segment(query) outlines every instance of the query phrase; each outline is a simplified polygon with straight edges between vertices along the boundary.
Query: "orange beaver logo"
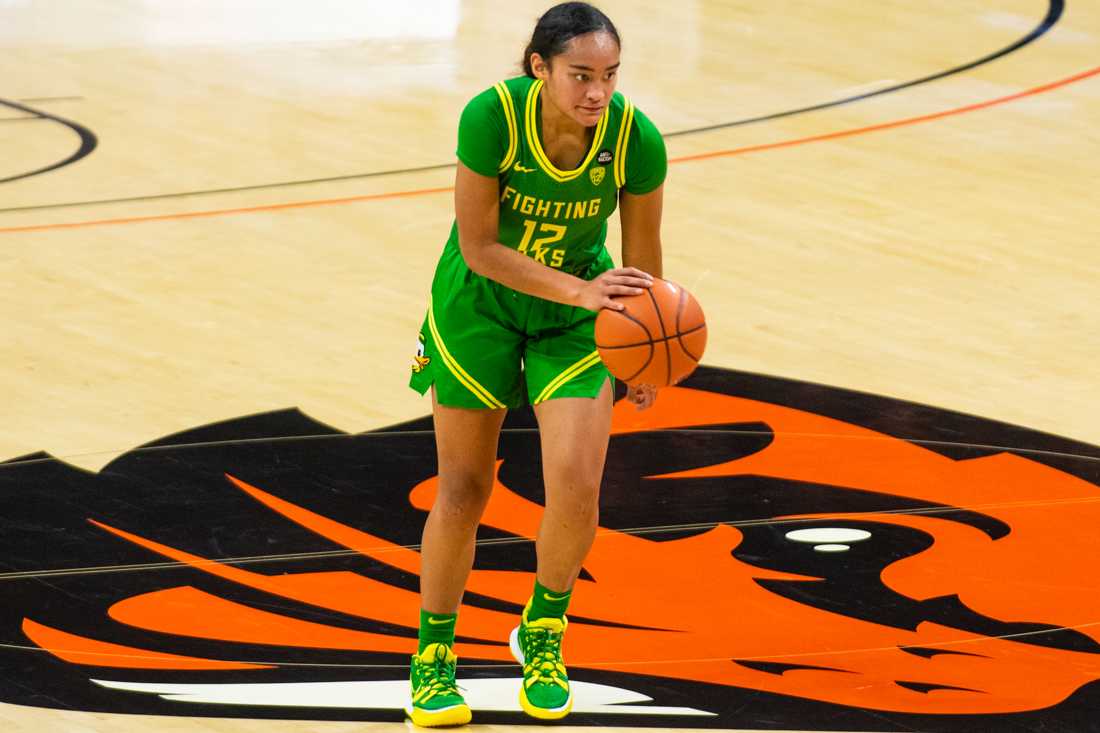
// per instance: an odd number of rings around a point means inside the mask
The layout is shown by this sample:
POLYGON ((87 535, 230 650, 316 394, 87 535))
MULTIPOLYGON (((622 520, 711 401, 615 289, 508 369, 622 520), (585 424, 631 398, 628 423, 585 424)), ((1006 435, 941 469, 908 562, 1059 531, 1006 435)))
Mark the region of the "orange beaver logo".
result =
MULTIPOLYGON (((706 711, 716 685, 889 713, 994 715, 1051 708, 1100 677, 1100 624, 1096 611, 1100 493, 1092 482, 1006 450, 969 448, 971 457, 953 458, 937 448, 796 408, 690 387, 664 389, 654 409, 639 413, 623 402, 616 406, 599 534, 574 594, 565 654, 577 679, 631 675, 704 685, 709 692, 691 704, 706 711)), ((167 541, 120 518, 90 517, 97 530, 155 558, 190 567, 189 584, 173 583, 170 571, 159 576, 164 585, 112 601, 97 628, 135 628, 155 644, 126 643, 51 625, 29 607, 20 628, 34 644, 77 666, 151 670, 228 671, 264 678, 290 649, 347 654, 406 655, 412 647, 418 600, 415 585, 393 579, 417 577, 418 551, 389 535, 385 505, 362 505, 379 515, 368 530, 326 509, 322 491, 313 502, 293 501, 259 482, 228 473, 228 484, 284 527, 320 538, 374 568, 275 573, 214 557, 167 541), (201 655, 167 651, 173 638, 221 642, 226 653, 201 655), (229 597, 232 587, 250 595, 229 597), (256 594, 279 602, 257 603, 256 594)), ((475 567, 459 619, 457 652, 463 662, 489 671, 511 661, 504 642, 531 587, 530 567, 475 567)), ((520 566, 541 517, 539 471, 531 431, 505 431, 494 494, 482 522, 520 566)), ((435 496, 436 478, 426 476, 410 485, 381 487, 398 512, 427 511, 435 496)), ((731 713, 718 720, 723 725, 746 724, 731 713)), ((825 721, 801 720, 797 727, 816 727, 825 721)))

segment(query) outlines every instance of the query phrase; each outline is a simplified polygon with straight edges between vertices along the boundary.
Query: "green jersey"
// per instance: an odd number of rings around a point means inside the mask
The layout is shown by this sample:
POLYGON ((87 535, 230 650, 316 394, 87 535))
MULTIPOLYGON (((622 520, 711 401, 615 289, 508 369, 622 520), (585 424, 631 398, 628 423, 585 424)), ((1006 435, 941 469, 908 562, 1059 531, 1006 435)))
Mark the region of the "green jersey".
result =
MULTIPOLYGON (((464 109, 459 124, 457 156, 462 163, 479 174, 498 177, 500 197, 498 240, 546 265, 574 274, 585 271, 604 249, 607 219, 615 210, 620 189, 633 194, 649 193, 663 183, 668 165, 662 137, 647 117, 620 94, 616 92, 595 128, 589 152, 577 168, 563 172, 552 163, 542 147, 540 91, 544 82, 524 76, 501 82, 473 98, 464 109)), ((458 247, 457 227, 453 227, 447 247, 458 247)))
MULTIPOLYGON (((499 178, 499 241, 547 265, 588 280, 613 267, 605 246, 606 221, 616 208, 620 188, 634 194, 648 193, 663 183, 667 165, 663 140, 651 122, 626 99, 616 93, 595 128, 588 154, 576 169, 562 172, 547 157, 540 141, 540 81, 525 77, 503 81, 475 97, 465 108, 459 124, 458 158, 476 173, 499 178)), ((422 394, 434 385, 438 403, 455 407, 501 409, 563 397, 596 397, 611 378, 594 345, 595 312, 521 293, 469 270, 462 256, 454 225, 435 271, 430 305, 420 332, 409 385, 422 394)))

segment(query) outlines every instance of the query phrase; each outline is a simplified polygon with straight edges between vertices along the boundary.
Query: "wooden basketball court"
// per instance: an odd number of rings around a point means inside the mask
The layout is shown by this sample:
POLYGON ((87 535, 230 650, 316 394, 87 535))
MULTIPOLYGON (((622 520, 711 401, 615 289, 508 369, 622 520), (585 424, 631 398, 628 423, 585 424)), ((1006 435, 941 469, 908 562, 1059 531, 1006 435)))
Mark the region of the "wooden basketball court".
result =
MULTIPOLYGON (((415 577, 415 512, 394 536, 360 523, 356 511, 390 512, 376 495, 340 494, 321 478, 296 500, 286 477, 337 443, 388 456, 391 477, 430 443, 429 404, 406 387, 433 268, 451 224, 455 127, 466 99, 518 70, 519 57, 544 3, 441 0, 418 2, 83 2, 61 10, 44 0, 0 1, 0 305, 5 316, 0 348, 0 488, 0 527, 17 549, 0 563, 0 582, 52 593, 40 608, 11 607, 2 633, 0 722, 15 731, 382 731, 406 725, 363 708, 246 702, 154 709, 124 701, 201 693, 163 686, 206 681, 202 674, 119 673, 91 647, 69 647, 74 636, 170 654, 156 633, 85 587, 95 579, 140 575, 143 594, 194 585, 179 568, 248 555, 254 592, 273 594, 302 554, 316 583, 356 571, 352 541, 302 508, 355 527, 365 555, 415 577), (156 454, 193 467, 225 448, 224 473, 245 459, 221 445, 261 444, 247 460, 266 469, 240 478, 271 511, 249 551, 230 549, 253 522, 227 503, 225 546, 219 546, 222 505, 179 478, 169 499, 138 501, 138 484, 123 484, 109 506, 40 481, 41 497, 20 476, 36 461, 65 467, 64 481, 112 481, 156 454), (86 709, 44 669, 111 683, 119 702, 86 709), (34 520, 62 508, 104 525, 104 555, 75 541, 90 525, 34 520), (66 598, 91 622, 78 630, 43 622, 66 598), (193 546, 168 541, 190 521, 199 530, 193 546), (179 433, 206 452, 172 454, 179 433), (53 545, 68 547, 66 565, 49 564, 53 545), (310 525, 331 544, 295 538, 310 525)), ((653 452, 629 433, 679 434, 670 446, 689 456, 703 444, 681 429, 708 426, 748 440, 757 423, 833 446, 883 435, 957 447, 958 470, 932 466, 927 480, 971 487, 953 494, 905 494, 954 511, 992 515, 1015 533, 986 528, 993 539, 1043 537, 983 571, 958 560, 910 575, 882 566, 882 582, 921 600, 954 594, 972 614, 1003 626, 963 625, 986 657, 1004 660, 995 680, 884 694, 880 709, 845 682, 783 688, 805 670, 723 682, 740 695, 762 694, 750 716, 708 708, 660 698, 661 683, 635 686, 625 661, 599 656, 610 677, 591 678, 598 705, 654 704, 680 709, 664 726, 657 712, 640 722, 596 711, 565 719, 580 728, 631 725, 658 729, 965 730, 967 715, 1022 715, 1019 730, 1099 730, 1080 691, 1100 678, 1089 644, 1100 644, 1097 576, 1080 573, 1100 545, 1089 519, 1100 497, 1100 404, 1096 198, 1100 152, 1100 8, 1073 0, 751 3, 601 2, 624 37, 620 89, 664 131, 671 163, 665 190, 665 273, 695 294, 709 317, 708 371, 649 417, 618 415, 624 466, 653 452), (806 420, 770 406, 757 414, 693 400, 702 393, 815 413, 806 420), (973 585, 947 592, 936 585, 957 570, 973 585), (792 718, 785 700, 829 705, 792 718), (1014 634, 1054 635, 1037 653, 1014 634), (950 697, 980 689, 994 705, 950 697), (1046 467, 1023 466, 1028 451, 1046 467), (1027 505, 1027 518, 1001 512, 1027 505)), ((657 494, 642 525, 611 493, 607 545, 711 523, 733 522, 748 548, 754 530, 716 505, 657 494)), ((243 658, 211 641, 176 655, 332 671, 349 684, 364 664, 335 640, 332 657, 279 655, 294 644, 271 641, 271 656, 243 658)), ((507 551, 522 555, 529 524, 517 507, 502 504, 485 567, 476 572, 506 574, 507 551)), ((925 464, 890 451, 836 459, 895 470, 894 493, 925 464)), ((750 599, 700 578, 679 591, 753 616, 750 599)), ((766 468, 796 481, 867 487, 852 476, 799 473, 798 451, 766 468)), ((941 533, 912 522, 943 549, 957 539, 961 558, 986 557, 964 528, 941 533)), ((430 488, 382 483, 410 513, 430 503, 430 488)), ((752 653, 716 647, 704 663, 799 653, 794 647, 752 653)), ((877 509, 836 504, 827 515, 858 529, 877 509)), ((504 709, 475 718, 475 730, 524 730, 504 709)), ((492 699, 495 655, 488 652, 470 687, 492 699)), ((867 630, 867 647, 962 643, 954 636, 884 642, 867 630)), ((829 647, 833 668, 867 651, 860 640, 829 647)), ((737 561, 771 569, 755 590, 798 574, 736 553, 737 561)), ((717 475, 688 461, 642 475, 717 475)), ((522 456, 528 423, 517 416, 508 455, 522 456)), ((573 613, 611 620, 614 606, 606 599, 573 613)), ((470 634, 491 633, 498 621, 470 613, 470 634)), ((241 667, 214 681, 248 684, 254 679, 241 667)), ((702 659, 654 651, 668 665, 702 659)), ((370 654, 400 655, 379 641, 370 654)), ((802 508, 775 517, 825 515, 802 508)))

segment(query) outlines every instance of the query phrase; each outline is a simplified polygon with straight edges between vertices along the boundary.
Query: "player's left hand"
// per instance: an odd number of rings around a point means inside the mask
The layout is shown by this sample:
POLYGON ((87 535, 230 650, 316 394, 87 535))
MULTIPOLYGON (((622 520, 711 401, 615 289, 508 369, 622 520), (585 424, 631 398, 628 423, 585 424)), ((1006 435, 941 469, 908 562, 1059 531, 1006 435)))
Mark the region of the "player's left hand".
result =
POLYGON ((657 388, 651 385, 645 384, 628 385, 626 399, 635 405, 637 410, 642 410, 647 409, 652 406, 656 399, 657 393, 657 388))

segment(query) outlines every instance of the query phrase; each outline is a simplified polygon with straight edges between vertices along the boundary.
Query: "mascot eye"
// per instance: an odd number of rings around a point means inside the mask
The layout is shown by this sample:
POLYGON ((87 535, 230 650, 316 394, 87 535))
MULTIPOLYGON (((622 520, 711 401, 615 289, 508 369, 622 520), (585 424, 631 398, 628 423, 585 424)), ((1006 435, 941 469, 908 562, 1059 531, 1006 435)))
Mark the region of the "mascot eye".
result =
POLYGON ((813 549, 818 552, 826 553, 845 552, 849 550, 851 543, 861 542, 868 539, 872 536, 871 532, 859 529, 835 527, 821 527, 817 528, 794 530, 786 533, 785 538, 793 542, 813 545, 813 549))
POLYGON ((881 572, 893 563, 924 551, 934 544, 934 536, 913 528, 867 520, 822 520, 781 521, 741 527, 742 541, 732 554, 743 562, 757 567, 799 574, 810 577, 844 579, 845 584, 858 577, 879 585, 881 572))

